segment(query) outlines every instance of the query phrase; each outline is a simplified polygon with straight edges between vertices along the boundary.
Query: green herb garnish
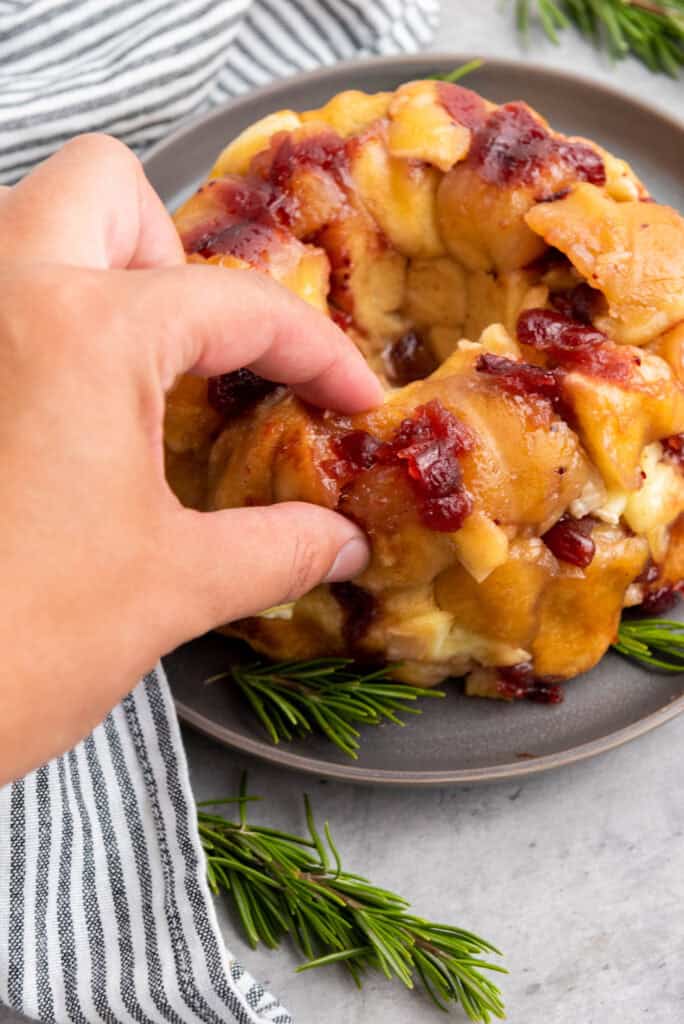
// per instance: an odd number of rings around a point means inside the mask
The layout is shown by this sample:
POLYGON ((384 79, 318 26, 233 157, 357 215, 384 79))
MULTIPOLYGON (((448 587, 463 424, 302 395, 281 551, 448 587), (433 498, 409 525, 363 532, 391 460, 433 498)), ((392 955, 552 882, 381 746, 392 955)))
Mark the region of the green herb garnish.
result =
POLYGON ((309 836, 300 836, 248 823, 246 778, 243 774, 239 799, 239 818, 236 822, 202 809, 211 804, 230 801, 203 801, 198 812, 198 827, 207 862, 208 881, 213 892, 229 894, 251 947, 261 942, 273 949, 288 935, 307 961, 299 971, 341 962, 360 988, 363 972, 373 970, 401 981, 409 990, 420 984, 437 1006, 444 1010, 458 1003, 471 1021, 485 1023, 505 1017, 499 988, 482 972, 506 972, 501 966, 488 962, 491 954, 501 955, 493 945, 462 929, 425 920, 409 913, 409 904, 403 898, 343 869, 327 821, 324 826, 325 843, 316 829, 308 797, 304 798, 309 836))
POLYGON ((447 73, 438 73, 428 76, 430 79, 454 83, 483 66, 485 62, 478 58, 460 66, 447 73))
POLYGON ((684 0, 515 0, 518 27, 523 32, 527 32, 531 16, 538 19, 548 37, 554 42, 558 42, 557 30, 566 28, 573 24, 581 33, 594 39, 598 44, 605 43, 614 57, 620 58, 630 53, 641 59, 652 71, 663 71, 676 78, 684 61, 684 0))
POLYGON ((349 659, 328 657, 307 661, 291 661, 234 665, 228 670, 210 677, 208 684, 229 678, 240 688, 274 744, 318 731, 322 733, 341 750, 353 758, 357 757, 360 733, 355 724, 377 726, 384 720, 400 726, 405 724, 396 713, 420 714, 420 709, 408 705, 422 698, 438 698, 446 696, 443 691, 419 688, 394 681, 390 678, 391 664, 368 672, 349 659))
POLYGON ((670 672, 684 672, 684 623, 663 618, 626 619, 620 623, 617 642, 612 647, 620 654, 647 666, 670 672))
MULTIPOLYGON (((400 726, 407 724, 398 715, 421 714, 421 709, 411 705, 424 698, 445 698, 444 690, 417 687, 394 681, 391 677, 392 664, 368 672, 350 659, 327 657, 307 661, 255 662, 243 665, 237 664, 207 679, 207 684, 229 679, 241 690, 273 743, 287 742, 316 732, 324 734, 339 749, 352 758, 357 759, 361 734, 357 726, 368 725, 376 726, 385 721, 400 726)), ((646 666, 672 672, 684 672, 684 623, 666 619, 623 619, 613 649, 622 655, 646 666)))

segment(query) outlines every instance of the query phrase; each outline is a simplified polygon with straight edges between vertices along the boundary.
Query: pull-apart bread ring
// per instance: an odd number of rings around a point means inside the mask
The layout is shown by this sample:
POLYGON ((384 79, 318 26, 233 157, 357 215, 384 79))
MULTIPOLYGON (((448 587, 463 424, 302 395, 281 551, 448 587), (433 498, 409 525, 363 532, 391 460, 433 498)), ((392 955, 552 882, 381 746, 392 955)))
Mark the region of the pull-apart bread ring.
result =
POLYGON ((206 510, 304 499, 339 511, 360 524, 372 542, 372 563, 354 583, 324 585, 292 604, 228 626, 256 650, 276 659, 345 654, 364 659, 400 662, 399 678, 424 685, 464 674, 471 695, 559 700, 558 683, 594 666, 614 639, 624 606, 642 604, 657 610, 679 588, 684 573, 684 222, 677 212, 654 202, 628 165, 589 140, 561 136, 522 101, 497 106, 459 85, 418 80, 379 95, 343 91, 318 111, 273 113, 246 130, 223 151, 207 180, 175 217, 189 260, 268 274, 340 324, 387 387, 386 401, 374 412, 349 418, 316 409, 245 370, 207 381, 184 376, 169 393, 165 433, 168 481, 184 504, 206 510))

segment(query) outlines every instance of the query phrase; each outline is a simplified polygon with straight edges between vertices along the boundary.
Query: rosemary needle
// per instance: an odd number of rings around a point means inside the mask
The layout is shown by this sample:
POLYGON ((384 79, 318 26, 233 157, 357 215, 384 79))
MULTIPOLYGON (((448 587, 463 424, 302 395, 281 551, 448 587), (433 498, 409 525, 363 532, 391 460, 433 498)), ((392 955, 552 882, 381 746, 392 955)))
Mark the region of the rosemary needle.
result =
POLYGON ((411 705, 423 698, 438 698, 446 696, 443 691, 419 688, 394 681, 390 676, 392 665, 370 670, 361 668, 348 658, 320 658, 315 660, 233 665, 226 671, 212 676, 207 683, 231 679, 242 692, 274 744, 316 732, 322 733, 343 752, 356 759, 361 735, 356 725, 378 725, 384 720, 400 726, 405 724, 398 714, 419 714, 421 710, 411 705))
POLYGON ((684 61, 684 0, 515 0, 517 26, 522 33, 527 32, 531 17, 536 16, 547 36, 554 42, 558 42, 557 30, 565 29, 572 24, 584 35, 606 44, 613 56, 619 58, 631 53, 642 61, 653 71, 662 71, 676 78, 684 61))
POLYGON ((446 73, 436 73, 427 77, 435 80, 456 83, 462 78, 483 66, 485 62, 481 59, 477 58, 470 61, 446 73))
MULTIPOLYGON (((358 755, 361 734, 358 725, 379 725, 383 720, 402 727, 405 723, 400 715, 420 713, 420 708, 413 706, 418 700, 445 697, 445 691, 415 687, 391 679, 392 664, 370 670, 358 666, 350 659, 330 657, 304 661, 264 662, 236 665, 211 677, 207 682, 231 680, 241 691, 273 743, 288 742, 297 737, 319 732, 354 760, 358 755)), ((684 623, 666 619, 623 619, 613 648, 620 654, 643 665, 670 672, 684 672, 684 623)))
POLYGON ((505 1017, 500 992, 487 973, 506 971, 490 961, 491 954, 500 955, 495 946, 466 930, 414 916, 404 898, 344 870, 327 822, 322 837, 316 827, 308 796, 304 798, 308 835, 302 836, 254 825, 247 821, 246 775, 242 775, 237 822, 198 809, 198 827, 206 856, 208 880, 212 891, 229 893, 249 943, 276 948, 287 935, 306 959, 299 971, 339 963, 345 967, 360 988, 364 972, 374 970, 401 981, 408 989, 420 986, 443 1011, 458 1003, 471 1021, 485 1023, 505 1017))
POLYGON ((626 657, 647 666, 669 672, 684 672, 684 623, 662 618, 647 618, 643 619, 626 619, 620 623, 617 640, 613 646, 616 651, 626 657))

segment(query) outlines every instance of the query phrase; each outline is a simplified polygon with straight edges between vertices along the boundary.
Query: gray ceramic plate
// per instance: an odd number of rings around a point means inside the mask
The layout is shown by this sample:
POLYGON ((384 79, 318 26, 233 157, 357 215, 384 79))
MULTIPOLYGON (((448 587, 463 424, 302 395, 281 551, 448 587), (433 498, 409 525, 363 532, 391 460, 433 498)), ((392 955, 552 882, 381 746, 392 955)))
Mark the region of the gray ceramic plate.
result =
MULTIPOLYGON (((454 685, 446 700, 425 702, 423 716, 410 718, 408 728, 386 726, 365 730, 359 759, 353 763, 323 739, 313 738, 273 748, 239 695, 226 685, 205 685, 202 681, 225 666, 236 650, 229 641, 215 635, 199 639, 168 656, 166 666, 181 718, 224 743, 276 763, 324 776, 377 783, 417 785, 488 780, 540 771, 603 752, 654 728, 684 710, 684 676, 654 675, 609 654, 595 670, 566 686, 566 702, 555 707, 523 702, 513 705, 464 698, 454 685)), ((492 60, 468 78, 468 84, 495 101, 524 98, 562 131, 588 136, 628 159, 659 200, 684 210, 684 180, 680 163, 684 145, 684 125, 599 84, 537 66, 492 60)), ((354 87, 370 91, 392 89, 402 81, 452 69, 471 55, 424 55, 343 65, 308 74, 262 89, 183 128, 154 150, 146 160, 147 175, 171 208, 194 189, 226 142, 256 119, 282 106, 297 109, 318 106, 341 89, 354 87)))

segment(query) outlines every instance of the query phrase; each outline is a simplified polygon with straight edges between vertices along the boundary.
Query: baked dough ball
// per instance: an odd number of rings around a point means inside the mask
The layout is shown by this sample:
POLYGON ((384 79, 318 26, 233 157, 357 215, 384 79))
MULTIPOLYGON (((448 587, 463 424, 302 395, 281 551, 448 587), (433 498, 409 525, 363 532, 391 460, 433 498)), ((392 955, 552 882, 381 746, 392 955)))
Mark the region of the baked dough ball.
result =
POLYGON ((467 693, 508 698, 559 699, 558 683, 592 667, 613 641, 624 605, 656 603, 678 589, 684 570, 684 390, 684 222, 676 211, 655 203, 627 165, 588 140, 562 137, 524 103, 493 104, 458 85, 417 80, 388 93, 343 92, 317 111, 274 113, 246 130, 223 151, 205 183, 174 217, 189 259, 268 274, 345 328, 387 389, 382 407, 352 418, 310 408, 287 391, 242 370, 208 382, 182 377, 169 394, 165 430, 168 481, 185 504, 205 510, 296 500, 312 501, 352 517, 372 540, 372 563, 353 583, 324 585, 292 604, 226 627, 262 653, 277 659, 339 655, 399 662, 398 678, 427 685, 465 674, 467 693))

